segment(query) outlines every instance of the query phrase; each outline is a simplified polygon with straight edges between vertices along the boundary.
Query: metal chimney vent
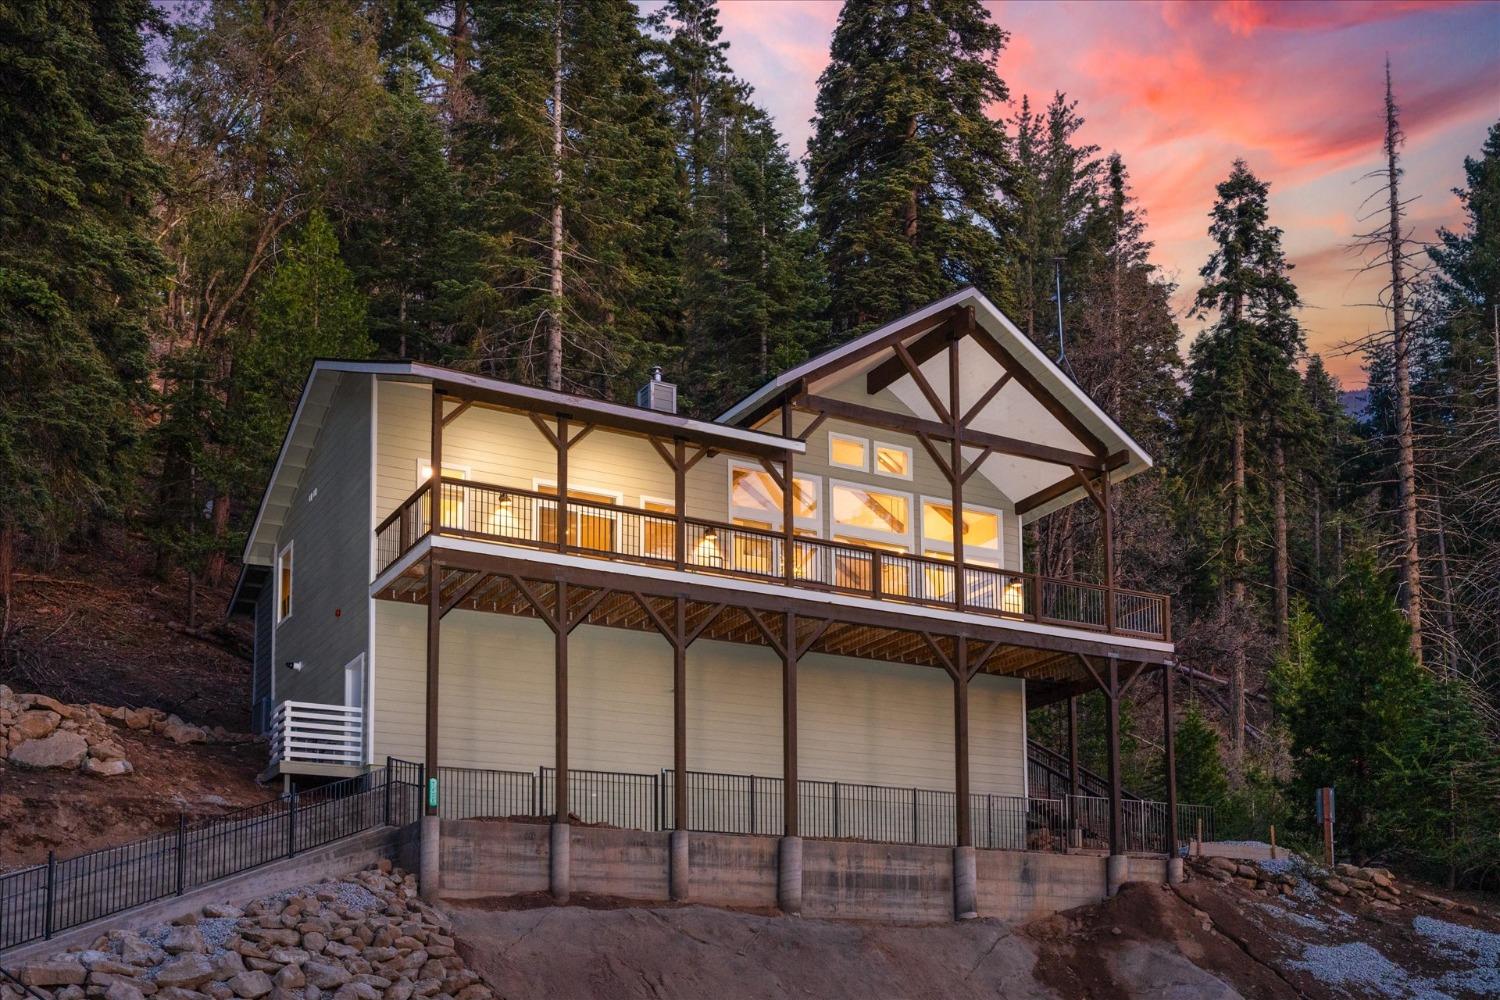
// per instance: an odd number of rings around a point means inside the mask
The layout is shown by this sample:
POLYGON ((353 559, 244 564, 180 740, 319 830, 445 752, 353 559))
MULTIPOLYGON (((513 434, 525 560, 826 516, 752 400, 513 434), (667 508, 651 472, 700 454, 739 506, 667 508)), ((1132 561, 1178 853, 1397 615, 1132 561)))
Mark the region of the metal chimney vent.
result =
POLYGON ((662 380, 662 370, 658 365, 651 368, 651 379, 637 392, 637 406, 667 413, 675 413, 677 409, 677 385, 662 380))

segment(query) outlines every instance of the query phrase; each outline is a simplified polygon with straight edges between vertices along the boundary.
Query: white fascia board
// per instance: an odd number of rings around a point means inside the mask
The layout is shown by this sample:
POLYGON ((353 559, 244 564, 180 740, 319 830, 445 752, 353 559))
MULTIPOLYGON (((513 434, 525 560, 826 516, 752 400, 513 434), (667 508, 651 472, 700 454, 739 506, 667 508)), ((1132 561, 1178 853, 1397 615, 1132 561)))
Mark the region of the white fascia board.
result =
POLYGON ((384 590, 404 571, 435 548, 440 558, 442 550, 521 559, 539 564, 627 573, 664 582, 702 586, 782 598, 790 597, 837 607, 852 607, 881 612, 894 612, 938 622, 961 622, 981 627, 1000 628, 1026 634, 1061 637, 1167 654, 1175 652, 1173 643, 1096 632, 912 604, 895 607, 890 603, 843 594, 693 573, 635 564, 605 561, 595 558, 461 538, 441 537, 435 541, 429 535, 371 585, 372 595, 384 590))

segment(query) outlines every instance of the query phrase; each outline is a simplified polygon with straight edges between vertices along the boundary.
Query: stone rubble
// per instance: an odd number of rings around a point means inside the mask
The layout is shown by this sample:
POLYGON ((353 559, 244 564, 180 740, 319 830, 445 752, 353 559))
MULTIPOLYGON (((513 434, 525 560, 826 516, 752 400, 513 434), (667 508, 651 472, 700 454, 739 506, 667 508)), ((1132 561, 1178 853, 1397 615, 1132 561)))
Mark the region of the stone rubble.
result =
POLYGON ((1193 873, 1224 883, 1232 882, 1269 896, 1299 896, 1311 884, 1334 896, 1354 902, 1369 902, 1378 907, 1396 908, 1414 899, 1441 908, 1477 914, 1478 908, 1413 889, 1404 891, 1388 869, 1338 863, 1331 871, 1296 857, 1267 861, 1250 862, 1221 857, 1189 858, 1189 868, 1193 873))
MULTIPOLYGON (((492 992, 458 955, 449 918, 418 900, 415 877, 384 862, 339 881, 329 881, 251 903, 242 910, 216 903, 173 924, 139 932, 115 930, 94 940, 92 946, 25 963, 11 971, 46 1000, 358 1000, 495 1000, 492 992)), ((35 1000, 9 984, 0 984, 0 1000, 35 1000)))
POLYGON ((230 732, 219 726, 207 728, 190 724, 179 717, 154 708, 113 707, 96 704, 66 704, 45 695, 34 693, 19 694, 0 684, 0 762, 29 768, 78 770, 104 778, 128 774, 135 770, 109 723, 117 723, 132 731, 151 732, 177 743, 244 743, 259 739, 253 735, 230 732))

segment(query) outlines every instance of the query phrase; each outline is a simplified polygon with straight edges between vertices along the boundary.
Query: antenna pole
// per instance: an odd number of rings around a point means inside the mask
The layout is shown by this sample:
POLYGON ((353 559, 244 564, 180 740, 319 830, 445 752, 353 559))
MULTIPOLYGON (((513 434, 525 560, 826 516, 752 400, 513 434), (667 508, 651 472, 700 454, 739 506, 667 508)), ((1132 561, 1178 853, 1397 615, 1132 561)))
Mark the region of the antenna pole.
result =
POLYGON ((1055 296, 1057 315, 1058 344, 1059 348, 1059 365, 1065 369, 1069 368, 1066 355, 1063 320, 1063 306, 1061 290, 1061 271, 1062 257, 1054 257, 1055 296))

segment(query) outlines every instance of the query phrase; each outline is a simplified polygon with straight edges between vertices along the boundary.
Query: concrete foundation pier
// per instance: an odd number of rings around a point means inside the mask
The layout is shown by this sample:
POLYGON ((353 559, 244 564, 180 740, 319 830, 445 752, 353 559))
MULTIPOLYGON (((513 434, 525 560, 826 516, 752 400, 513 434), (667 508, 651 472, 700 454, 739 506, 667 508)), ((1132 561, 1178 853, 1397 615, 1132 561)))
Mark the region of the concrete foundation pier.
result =
POLYGON ((1181 884, 1184 880, 1184 860, 1180 857, 1168 858, 1166 871, 1167 883, 1172 885, 1181 884))
POLYGON ((956 920, 967 920, 977 918, 977 873, 975 848, 971 846, 956 846, 953 850, 953 869, 954 911, 956 920))
POLYGON ((689 832, 679 829, 671 831, 669 845, 669 894, 673 901, 685 901, 689 898, 690 888, 690 877, 689 832))
POLYGON ((441 819, 436 815, 423 815, 420 824, 419 881, 419 896, 429 902, 436 900, 441 889, 440 878, 440 841, 441 819))
POLYGON ((570 897, 571 879, 570 863, 571 843, 571 829, 568 823, 554 822, 550 829, 549 872, 549 889, 551 894, 558 903, 566 903, 570 897))
POLYGON ((1110 855, 1106 860, 1106 896, 1113 897, 1128 878, 1129 866, 1129 860, 1127 856, 1121 855, 1110 855))
POLYGON ((777 860, 778 864, 777 900, 779 908, 784 912, 790 914, 800 914, 802 907, 803 873, 803 843, 800 837, 785 836, 779 840, 777 860))

